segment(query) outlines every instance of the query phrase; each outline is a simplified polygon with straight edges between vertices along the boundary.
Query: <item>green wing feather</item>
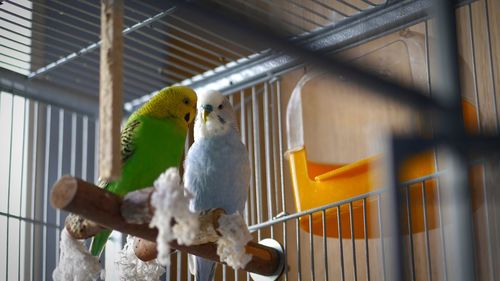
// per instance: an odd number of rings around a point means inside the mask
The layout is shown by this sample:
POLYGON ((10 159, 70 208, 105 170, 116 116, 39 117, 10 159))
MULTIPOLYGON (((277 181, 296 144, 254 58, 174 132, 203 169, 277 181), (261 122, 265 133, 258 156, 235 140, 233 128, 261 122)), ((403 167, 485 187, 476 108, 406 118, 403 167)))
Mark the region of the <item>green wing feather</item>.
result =
MULTIPOLYGON (((121 134, 122 174, 121 178, 112 182, 99 181, 99 186, 119 195, 122 196, 137 189, 152 186, 157 177, 169 167, 179 167, 182 157, 187 130, 187 126, 181 126, 178 121, 166 119, 161 120, 139 115, 132 115, 121 134)), ((105 230, 95 236, 92 241, 91 248, 92 255, 99 256, 104 248, 111 231, 105 230)))
POLYGON ((141 121, 137 119, 130 122, 129 122, 122 132, 121 135, 121 148, 122 164, 124 163, 133 155, 134 151, 134 145, 133 141, 134 131, 141 123, 141 121))
MULTIPOLYGON (((122 165, 124 165, 129 158, 133 155, 134 151, 134 141, 133 143, 134 135, 134 130, 141 125, 141 121, 136 119, 128 123, 121 133, 121 147, 122 165)), ((91 243, 90 251, 92 255, 96 256, 100 256, 109 237, 112 231, 110 230, 104 230, 94 236, 91 243)), ((98 186, 105 189, 109 189, 110 183, 106 181, 99 179, 98 186)))
MULTIPOLYGON (((121 146, 121 161, 123 166, 129 158, 133 155, 135 146, 133 141, 134 133, 135 129, 140 126, 141 122, 138 118, 127 123, 126 127, 122 130, 120 138, 121 146)), ((110 183, 99 178, 97 185, 102 188, 108 189, 110 183)))

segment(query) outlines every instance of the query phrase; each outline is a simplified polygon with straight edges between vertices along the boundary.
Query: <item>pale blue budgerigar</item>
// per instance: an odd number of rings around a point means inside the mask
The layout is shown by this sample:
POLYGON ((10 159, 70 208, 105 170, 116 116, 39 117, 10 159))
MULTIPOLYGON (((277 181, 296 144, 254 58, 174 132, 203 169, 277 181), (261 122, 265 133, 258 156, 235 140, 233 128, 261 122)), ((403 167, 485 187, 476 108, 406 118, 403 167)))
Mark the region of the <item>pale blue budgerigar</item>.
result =
MULTIPOLYGON (((197 112, 194 128, 194 142, 187 154, 185 162, 184 183, 186 187, 194 196, 190 202, 190 209, 197 212, 215 208, 223 208, 228 215, 239 211, 242 215, 247 197, 247 193, 250 181, 251 171, 248 154, 245 146, 241 141, 237 126, 235 113, 229 101, 220 93, 216 91, 209 91, 198 94, 197 112)), ((212 281, 216 263, 202 258, 196 257, 196 264, 193 268, 197 281, 212 281)))

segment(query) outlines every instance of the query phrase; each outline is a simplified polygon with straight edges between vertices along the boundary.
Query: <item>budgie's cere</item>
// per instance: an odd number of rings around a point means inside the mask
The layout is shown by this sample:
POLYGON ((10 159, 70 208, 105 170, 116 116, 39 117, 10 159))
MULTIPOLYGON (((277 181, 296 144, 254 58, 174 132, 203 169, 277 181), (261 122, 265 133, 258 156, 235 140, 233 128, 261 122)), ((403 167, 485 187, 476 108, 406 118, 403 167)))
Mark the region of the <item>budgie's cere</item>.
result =
MULTIPOLYGON (((192 89, 182 86, 175 86, 162 89, 149 101, 130 116, 121 134, 122 156, 122 176, 115 182, 99 184, 104 188, 116 194, 123 195, 134 190, 151 186, 161 173, 170 167, 179 167, 181 163, 188 126, 195 118, 197 95, 192 89)), ((111 231, 104 231, 94 237, 91 248, 91 254, 100 255, 111 231)))
MULTIPOLYGON (((241 142, 237 127, 235 114, 229 101, 221 94, 215 91, 209 91, 198 95, 198 101, 197 105, 198 111, 194 127, 194 142, 189 151, 185 161, 184 184, 194 197, 190 200, 190 210, 195 211, 202 211, 214 208, 223 208, 229 215, 238 211, 242 213, 245 205, 250 176, 250 167, 248 155, 245 147, 241 142)), ((196 276, 198 281, 212 280, 214 269, 214 263, 201 258, 196 258, 196 276)))

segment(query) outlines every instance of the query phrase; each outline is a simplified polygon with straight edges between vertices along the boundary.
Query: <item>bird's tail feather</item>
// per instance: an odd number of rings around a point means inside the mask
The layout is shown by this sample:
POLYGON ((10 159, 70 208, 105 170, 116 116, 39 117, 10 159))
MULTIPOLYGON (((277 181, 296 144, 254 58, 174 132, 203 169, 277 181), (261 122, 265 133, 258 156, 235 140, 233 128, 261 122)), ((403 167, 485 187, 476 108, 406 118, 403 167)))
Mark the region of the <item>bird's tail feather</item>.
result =
POLYGON ((196 281, 212 281, 214 276, 215 268, 215 262, 211 261, 208 260, 203 258, 197 257, 196 260, 196 281))
POLYGON ((91 243, 90 249, 91 254, 95 256, 100 256, 109 237, 112 231, 107 229, 100 232, 94 236, 91 243))

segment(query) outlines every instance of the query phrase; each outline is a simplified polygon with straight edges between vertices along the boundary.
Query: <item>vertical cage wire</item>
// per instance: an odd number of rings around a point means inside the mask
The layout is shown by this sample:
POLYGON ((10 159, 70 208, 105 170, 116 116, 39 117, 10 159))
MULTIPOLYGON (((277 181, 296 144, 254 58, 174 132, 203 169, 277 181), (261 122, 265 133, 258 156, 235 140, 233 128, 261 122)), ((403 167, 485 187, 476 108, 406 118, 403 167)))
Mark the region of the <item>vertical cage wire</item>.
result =
POLYGON ((362 201, 363 221, 363 229, 365 252, 365 262, 366 276, 366 280, 370 281, 370 272, 369 253, 368 237, 367 224, 367 219, 366 202, 366 198, 363 198, 362 201))
POLYGON ((296 266, 297 276, 297 280, 302 280, 301 259, 302 259, 301 250, 300 228, 300 222, 298 218, 295 221, 295 230, 296 250, 296 259, 297 261, 296 266))
MULTIPOLYGON (((339 235, 338 242, 339 246, 339 250, 340 268, 340 277, 342 281, 346 280, 345 279, 344 260, 344 254, 343 247, 342 236, 343 235, 339 235)), ((338 226, 337 230, 339 234, 343 233, 342 232, 342 224, 340 218, 341 213, 340 211, 340 207, 338 206, 336 207, 337 221, 337 226, 338 226)))
POLYGON ((328 247, 327 230, 326 211, 322 209, 321 213, 322 217, 321 222, 322 220, 322 224, 323 244, 323 256, 324 264, 323 264, 325 271, 325 276, 324 280, 327 281, 329 280, 328 251, 328 247))
MULTIPOLYGON (((7 207, 6 209, 7 213, 10 213, 10 206, 11 178, 12 156, 13 127, 14 117, 13 119, 14 111, 14 103, 11 99, 10 113, 11 117, 10 119, 9 132, 9 156, 8 165, 7 196, 7 207)), ((7 217, 6 232, 6 255, 9 256, 9 245, 10 247, 9 238, 10 234, 9 229, 10 223, 10 219, 11 218, 7 217)), ((6 262, 6 266, 5 273, 6 279, 9 279, 9 269, 10 265, 7 257, 6 262)))
MULTIPOLYGON (((19 216, 25 215, 25 212, 22 211, 25 204, 22 195, 25 191, 26 187, 26 177, 24 177, 25 167, 25 158, 26 136, 27 113, 26 109, 27 105, 27 101, 28 100, 24 99, 23 104, 23 112, 22 135, 22 145, 21 149, 22 153, 21 158, 21 168, 20 175, 22 178, 20 183, 20 187, 19 205, 20 209, 19 212, 19 216)), ((21 249, 24 248, 19 242, 18 247, 18 251, 17 255, 18 257, 17 261, 18 265, 17 270, 17 274, 18 280, 21 280, 21 258, 22 254, 21 249)), ((19 220, 18 223, 18 232, 20 241, 26 239, 26 232, 23 233, 22 230, 25 225, 23 221, 19 220)))
MULTIPOLYGON (((32 153, 31 157, 33 164, 31 168, 32 173, 31 184, 31 197, 29 201, 31 201, 31 218, 35 220, 35 202, 36 194, 35 187, 37 179, 36 173, 38 166, 38 140, 39 142, 38 133, 38 119, 39 105, 36 101, 33 106, 33 119, 29 119, 33 121, 33 132, 32 153)), ((31 280, 34 280, 35 276, 35 263, 34 259, 35 253, 35 228, 34 224, 31 228, 30 238, 32 246, 29 253, 31 266, 30 275, 31 280)))
MULTIPOLYGON (((258 97, 256 87, 251 87, 252 107, 252 113, 253 133, 254 167, 253 173, 254 173, 255 190, 255 194, 257 217, 257 223, 263 222, 262 185, 261 159, 260 128, 260 119, 259 100, 260 94, 258 97)), ((259 238, 260 241, 260 235, 259 238)))
MULTIPOLYGON (((349 202, 349 206, 348 204, 349 210, 349 219, 351 240, 352 250, 353 268, 354 280, 356 281, 358 277, 357 269, 356 252, 356 247, 354 229, 353 210, 352 206, 352 202, 349 202)), ((340 233, 339 236, 341 235, 340 233)))
MULTIPOLYGON (((59 113, 58 117, 59 121, 59 126, 57 144, 57 178, 60 178, 62 175, 62 166, 63 148, 64 144, 63 140, 64 130, 64 110, 60 108, 58 113, 59 113)), ((59 254, 59 231, 56 231, 55 244, 55 260, 56 266, 57 266, 59 254)), ((61 211, 58 209, 56 209, 56 221, 59 225, 61 218, 61 211)))
MULTIPOLYGON (((46 108, 45 117, 46 115, 45 138, 45 148, 44 179, 45 179, 43 191, 43 221, 48 221, 48 198, 49 180, 50 148, 51 150, 50 141, 50 137, 52 133, 51 129, 52 125, 51 119, 52 113, 52 106, 48 105, 46 108)), ((42 280, 45 281, 48 274, 47 265, 47 242, 48 238, 47 234, 48 230, 46 225, 43 225, 42 256, 42 280)))
POLYGON ((167 266, 166 268, 165 279, 166 281, 170 281, 171 280, 170 275, 171 277, 171 266, 167 266))
MULTIPOLYGON (((273 216, 273 207, 272 192, 271 165, 271 148, 270 129, 269 106, 269 87, 268 82, 264 83, 263 104, 263 112, 264 134, 264 151, 265 167, 266 189, 266 196, 267 200, 266 205, 268 215, 267 216, 267 220, 271 220, 273 216)), ((273 238, 273 231, 271 227, 271 233, 273 238)))
POLYGON ((432 266, 430 254, 430 250, 429 233, 427 217, 427 210, 426 189, 426 184, 424 180, 421 185, 422 202, 423 208, 424 229, 425 237, 425 246, 427 266, 427 280, 432 281, 432 266))
POLYGON ((437 193, 438 211, 438 215, 440 227, 441 248, 442 250, 443 268, 444 276, 445 280, 448 280, 447 260, 446 255, 445 241, 444 230, 443 215, 443 211, 441 201, 442 203, 441 196, 441 191, 439 187, 439 180, 437 183, 438 189, 437 187, 438 192, 437 193))
POLYGON ((309 232, 309 240, 310 256, 310 260, 311 276, 311 280, 315 280, 316 278, 315 271, 314 248, 313 228, 312 225, 313 219, 312 214, 309 214, 309 226, 308 224, 309 232))
POLYGON ((494 107, 495 125, 495 130, 497 133, 500 132, 500 124, 498 110, 496 106, 497 104, 497 87, 495 79, 495 71, 493 55, 492 40, 489 12, 488 5, 488 1, 484 1, 484 12, 486 20, 486 32, 488 39, 488 54, 489 68, 490 74, 492 78, 492 98, 495 105, 494 107))
POLYGON ((282 114, 282 102, 281 87, 281 83, 280 79, 276 79, 276 90, 277 112, 277 121, 278 125, 277 129, 278 131, 278 143, 279 147, 278 151, 279 165, 279 179, 281 191, 281 203, 282 211, 285 215, 287 209, 286 208, 285 188, 284 177, 284 163, 283 165, 284 160, 283 139, 284 129, 283 131, 282 114))
POLYGON ((280 195, 278 191, 279 186, 278 165, 278 158, 280 158, 278 155, 278 145, 277 140, 278 142, 277 120, 277 105, 275 87, 275 83, 270 82, 271 94, 271 132, 270 132, 272 139, 272 149, 271 153, 272 161, 272 175, 273 179, 271 179, 274 186, 273 191, 273 195, 274 199, 273 203, 275 207, 275 212, 271 218, 275 216, 274 214, 279 214, 280 202, 279 203, 280 195))
POLYGON ((255 175, 254 156, 253 149, 254 145, 253 134, 253 114, 250 106, 245 106, 245 108, 250 107, 247 111, 246 121, 247 123, 247 145, 250 161, 250 165, 252 168, 252 175, 250 180, 249 193, 247 200, 249 203, 248 211, 250 212, 249 220, 249 224, 253 224, 257 223, 255 214, 256 210, 255 205, 255 178, 254 180, 255 175))
POLYGON ((414 253, 414 247, 412 229, 411 203, 410 196, 410 186, 406 186, 406 189, 404 193, 404 203, 406 207, 405 214, 406 212, 406 217, 409 236, 409 255, 408 255, 410 262, 410 267, 411 279, 414 280, 416 279, 414 253))
MULTIPOLYGON (((239 96, 240 102, 239 106, 240 116, 240 120, 239 127, 241 135, 241 140, 244 145, 248 148, 247 136, 246 131, 246 111, 245 94, 243 90, 240 90, 240 94, 239 96)), ((244 214, 246 223, 249 224, 250 222, 250 213, 249 200, 247 199, 246 203, 245 201, 245 205, 244 214)), ((249 191, 250 193, 251 191, 251 186, 250 184, 249 191)), ((247 195, 247 198, 251 197, 247 195)))
POLYGON ((2 165, 6 164, 5 183, 0 183, 2 192, 5 190, 0 209, 0 221, 5 233, 2 249, 2 272, 0 280, 51 280, 52 272, 58 262, 59 234, 66 214, 52 209, 49 203, 49 192, 55 180, 64 174, 71 173, 87 178, 91 174, 88 170, 93 167, 94 157, 86 155, 86 151, 93 150, 93 141, 88 140, 94 136, 88 130, 95 127, 96 121, 94 117, 5 92, 0 92, 0 129, 4 134, 1 141, 6 143, 2 151, 2 165), (81 163, 76 164, 76 155, 84 156, 81 163))
MULTIPOLYGON (((379 238, 380 244, 380 258, 382 261, 382 266, 381 270, 382 276, 382 280, 386 280, 387 277, 386 272, 385 250, 385 244, 383 236, 384 236, 383 220, 382 219, 381 196, 380 193, 377 197, 377 214, 379 235, 380 239, 379 238)), ((340 229, 339 232, 340 234, 340 229)))

